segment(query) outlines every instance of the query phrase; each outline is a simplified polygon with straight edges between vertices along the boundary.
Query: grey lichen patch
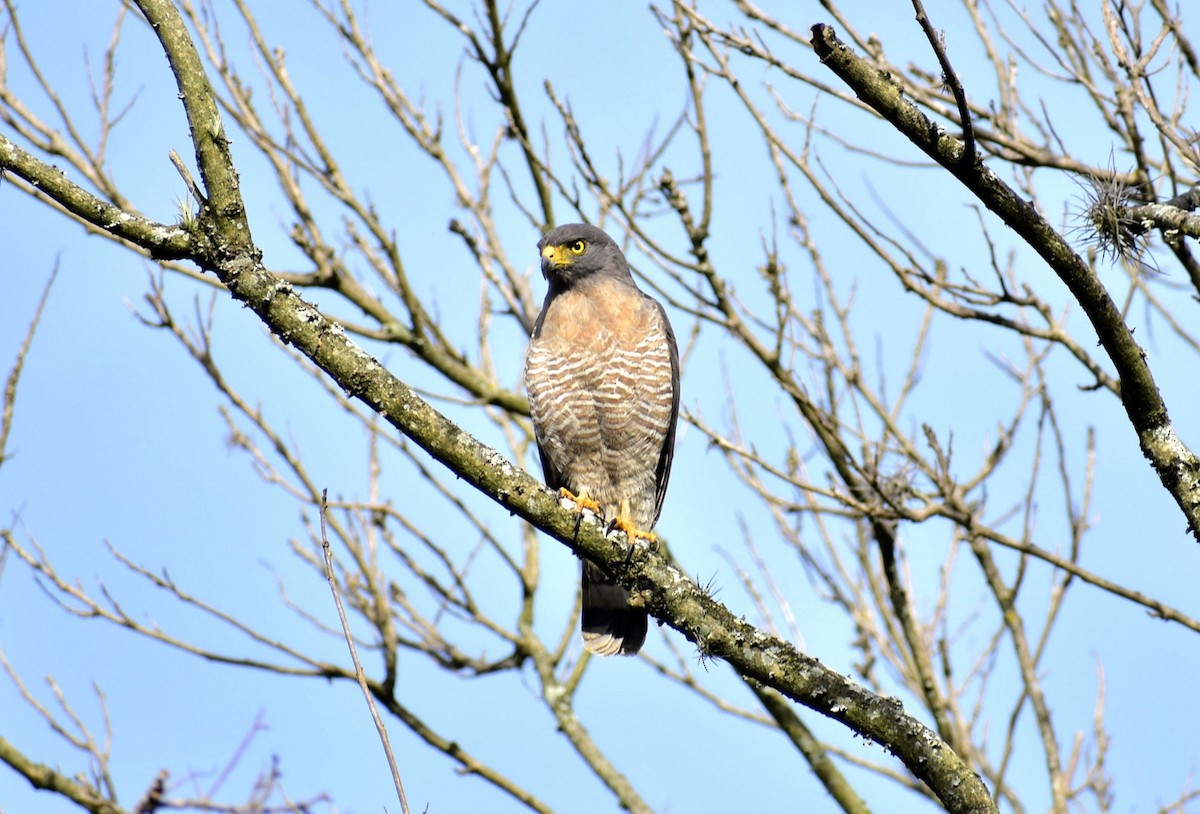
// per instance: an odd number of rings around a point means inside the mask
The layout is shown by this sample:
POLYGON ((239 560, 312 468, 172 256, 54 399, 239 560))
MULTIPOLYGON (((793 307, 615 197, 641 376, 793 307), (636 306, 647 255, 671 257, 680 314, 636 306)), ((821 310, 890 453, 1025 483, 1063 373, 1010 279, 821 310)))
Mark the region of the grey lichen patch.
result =
POLYGON ((838 697, 829 705, 829 712, 836 716, 845 713, 854 703, 853 699, 842 697, 838 697))
POLYGON ((1140 439, 1143 451, 1187 517, 1192 534, 1200 540, 1200 462, 1195 455, 1177 435, 1171 422, 1163 421, 1141 432, 1140 439))
POLYGON ((491 447, 484 446, 480 450, 480 454, 481 460, 484 466, 497 470, 497 473, 501 479, 506 480, 516 476, 519 472, 506 457, 491 447))
POLYGON ((1142 433, 1142 445, 1156 457, 1160 456, 1171 459, 1192 456, 1190 451, 1177 435, 1172 424, 1164 423, 1150 428, 1142 433))
POLYGON ((163 244, 186 238, 189 234, 188 229, 181 225, 175 226, 155 225, 150 229, 149 236, 152 242, 158 244, 163 244))
MULTIPOLYGON (((366 350, 356 343, 347 340, 346 345, 347 351, 357 359, 365 363, 376 365, 378 363, 366 350)), ((332 323, 336 328, 336 332, 331 325, 331 332, 339 336, 344 336, 344 329, 339 323, 332 323)))
POLYGON ((301 304, 296 307, 294 312, 295 316, 299 321, 307 324, 318 325, 324 321, 323 317, 317 310, 306 305, 301 304))
POLYGON ((1187 493, 1192 506, 1200 506, 1200 463, 1194 454, 1175 433, 1172 423, 1164 423, 1143 432, 1141 437, 1143 448, 1157 469, 1168 471, 1176 483, 1176 491, 1187 493))
POLYGON ((748 644, 752 648, 759 650, 765 649, 772 645, 773 641, 771 636, 758 628, 753 628, 748 644))
POLYGON ((131 216, 126 212, 113 208, 109 211, 114 211, 118 214, 107 222, 101 225, 106 229, 111 230, 115 230, 119 227, 131 221, 131 216))

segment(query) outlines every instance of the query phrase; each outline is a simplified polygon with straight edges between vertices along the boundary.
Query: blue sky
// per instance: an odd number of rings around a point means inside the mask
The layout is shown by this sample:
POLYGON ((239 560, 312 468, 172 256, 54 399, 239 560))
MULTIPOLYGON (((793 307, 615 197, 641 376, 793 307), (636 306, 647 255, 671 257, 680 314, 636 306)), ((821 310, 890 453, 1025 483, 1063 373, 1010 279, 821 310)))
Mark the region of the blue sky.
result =
MULTIPOLYGON (((69 582, 107 587, 134 616, 236 654, 265 655, 148 587, 109 555, 107 545, 294 645, 345 662, 342 644, 300 622, 278 600, 277 581, 286 583, 289 598, 331 625, 335 620, 326 585, 288 553, 288 540, 304 535, 297 505, 278 490, 264 488, 241 452, 228 446, 217 394, 175 341, 134 318, 154 269, 0 184, 1 363, 10 364, 52 268, 60 270, 20 384, 16 422, 0 477, 0 497, 22 540, 36 539, 69 582)), ((104 624, 63 615, 11 553, 0 576, 0 647, 42 703, 54 705, 42 677, 52 675, 82 720, 102 732, 101 689, 113 728, 113 770, 124 803, 131 806, 160 768, 209 789, 258 720, 263 724, 224 787, 224 799, 243 800, 253 776, 278 756, 292 800, 330 793, 341 812, 396 811, 387 770, 356 687, 310 679, 283 680, 190 657, 104 624)), ((1052 640, 1043 675, 1061 732, 1087 731, 1103 663, 1117 809, 1145 812, 1174 798, 1200 767, 1187 736, 1200 722, 1192 697, 1200 659, 1194 637, 1085 586, 1076 585, 1052 640)), ((576 701, 580 717, 654 807, 665 811, 774 810, 780 799, 805 800, 806 812, 834 808, 777 733, 723 717, 695 697, 672 691, 637 659, 594 663, 576 701)), ((373 109, 347 72, 330 65, 330 37, 307 11, 285 20, 264 17, 267 38, 287 44, 291 75, 326 121, 346 169, 396 227, 410 272, 451 330, 471 341, 477 272, 446 225, 456 203, 435 169, 393 132, 374 125, 373 109)), ((546 75, 572 107, 606 171, 617 173, 616 154, 635 155, 648 128, 667 128, 687 103, 677 83, 653 80, 680 70, 644 7, 591 9, 583 21, 575 6, 549 1, 534 14, 516 65, 531 120, 556 126, 539 89, 546 75)), ((1195 614, 1200 550, 1144 459, 1115 399, 1074 389, 1088 382, 1079 367, 1057 353, 1047 366, 1057 382, 1068 457, 1078 466, 1088 425, 1097 427, 1099 468, 1085 565, 1195 614)), ((401 665, 404 699, 415 711, 563 811, 611 811, 611 800, 578 763, 537 701, 534 676, 457 680, 410 656, 401 665)), ((230 380, 302 448, 314 479, 335 494, 364 495, 366 438, 270 340, 251 313, 217 297, 215 350, 230 380)), ((137 100, 110 146, 114 176, 143 213, 170 222, 184 190, 166 150, 188 154, 186 128, 163 57, 146 31, 131 20, 120 52, 118 100, 137 100)), ((741 552, 740 521, 761 541, 773 535, 769 522, 746 505, 729 505, 730 476, 696 431, 685 427, 661 529, 690 572, 721 585, 720 599, 755 621, 755 613, 723 553, 741 552)), ((995 406, 1017 398, 985 356, 1016 350, 1002 334, 940 320, 911 413, 953 439, 961 461, 982 457, 995 438, 995 406)), ((979 218, 950 178, 930 169, 885 170, 829 148, 829 169, 844 192, 882 222, 896 217, 954 264, 980 268, 979 218)), ((771 206, 759 191, 770 179, 759 142, 748 142, 729 91, 715 86, 709 100, 718 155, 747 152, 745 165, 720 164, 713 252, 724 268, 739 268, 748 298, 771 206)), ((915 309, 881 267, 814 203, 810 214, 827 262, 854 293, 866 361, 887 368, 903 355, 915 309)), ((438 104, 451 97, 463 46, 455 34, 414 3, 370 8, 377 43, 406 87, 438 104)), ((68 106, 87 105, 85 59, 96 65, 109 36, 115 3, 23 4, 25 31, 68 106)), ((769 449, 785 405, 763 388, 736 348, 704 340, 688 360, 684 404, 719 422, 726 379, 747 395, 738 408, 753 437, 769 449)), ((388 722, 414 811, 519 810, 388 722)), ((1139 332, 1183 439, 1200 444, 1191 354, 1135 311, 1139 332)), ((829 620, 795 560, 776 554, 772 572, 790 591, 807 651, 838 671, 851 669, 843 620, 829 620)), ((246 142, 234 145, 258 242, 270 269, 298 264, 270 178, 246 142)), ((73 773, 84 767, 0 679, 0 731, 27 754, 73 773)), ((878 31, 892 53, 930 61, 908 10, 843 4, 860 29, 878 31)), ((816 102, 824 126, 857 134, 874 127, 877 150, 916 163, 921 156, 887 128, 823 99, 816 102)), ((568 588, 545 597, 539 621, 552 631, 569 609, 577 565, 563 548, 546 545, 543 569, 568 588)), ((934 584, 946 541, 937 525, 906 530, 908 566, 922 586, 934 584)), ((397 462, 384 481, 398 503, 424 508, 426 522, 454 530, 456 521, 397 462)), ((478 70, 462 69, 463 126, 486 142, 495 124, 478 70)), ((72 811, 4 769, 0 774, 0 807, 12 811, 72 811)), ((663 635, 680 647, 706 685, 754 707, 726 666, 699 667, 678 636, 651 631, 649 651, 669 659, 663 635)), ((507 247, 535 270, 536 232, 513 212, 500 212, 507 247)), ((209 307, 211 290, 177 277, 166 278, 167 294, 180 317, 209 307)), ((506 327, 494 347, 503 380, 518 385, 523 337, 506 327)), ((819 735, 875 761, 886 756, 814 714, 803 716, 819 735)), ((401 351, 374 348, 399 376, 448 393, 401 351)), ((877 810, 901 810, 915 799, 867 779, 861 789, 877 810)), ((1048 180, 1040 187, 1045 211, 1061 212, 1079 192, 1070 182, 1048 180)), ((1049 475, 1039 538, 1048 549, 1061 534, 1049 475)), ((1030 731, 1009 778, 1035 777, 1041 754, 1030 731)), ((1110 146, 1088 141, 1086 117, 1066 136, 1095 162, 1110 146)), ((458 421, 493 444, 501 440, 468 409, 446 407, 458 421)), ((988 604, 964 577, 959 618, 988 604)), ((800 29, 823 17, 816 3, 805 3, 789 22, 800 29)), ((996 506, 1015 499, 1025 486, 1019 479, 996 484, 996 506)), ((968 60, 959 66, 969 90, 983 71, 968 60)), ((10 81, 24 94, 30 86, 10 55, 10 81)), ((497 528, 516 521, 480 503, 497 528)), ((670 159, 685 167, 692 154, 681 144, 670 159)), ((1123 293, 1120 268, 1105 279, 1123 293)))

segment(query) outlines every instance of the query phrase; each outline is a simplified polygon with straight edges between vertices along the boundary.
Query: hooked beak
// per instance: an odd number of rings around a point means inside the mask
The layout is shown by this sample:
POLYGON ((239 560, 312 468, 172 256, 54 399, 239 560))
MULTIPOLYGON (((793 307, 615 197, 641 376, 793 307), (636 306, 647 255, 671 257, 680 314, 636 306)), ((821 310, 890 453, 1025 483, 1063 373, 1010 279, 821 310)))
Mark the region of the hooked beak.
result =
POLYGON ((544 277, 549 277, 551 272, 564 269, 568 267, 572 264, 572 259, 565 246, 560 246, 548 245, 543 248, 541 253, 542 257, 541 268, 544 277))

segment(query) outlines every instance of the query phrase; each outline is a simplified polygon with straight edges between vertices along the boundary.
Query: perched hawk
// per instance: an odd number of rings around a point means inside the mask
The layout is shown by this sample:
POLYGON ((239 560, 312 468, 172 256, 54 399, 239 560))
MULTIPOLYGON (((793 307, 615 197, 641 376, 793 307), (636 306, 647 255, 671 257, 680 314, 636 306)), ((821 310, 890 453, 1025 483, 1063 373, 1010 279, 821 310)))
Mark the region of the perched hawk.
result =
MULTIPOLYGON (((638 289, 618 245, 600 229, 586 224, 568 224, 550 231, 539 243, 542 272, 550 285, 529 344, 525 372, 535 433, 546 484, 572 496, 633 537, 649 537, 662 508, 672 462, 680 389, 679 360, 675 338, 662 305, 638 289)), ((629 594, 597 565, 583 561, 582 635, 586 649, 601 655, 634 655, 645 641, 647 612, 629 605, 629 594)))

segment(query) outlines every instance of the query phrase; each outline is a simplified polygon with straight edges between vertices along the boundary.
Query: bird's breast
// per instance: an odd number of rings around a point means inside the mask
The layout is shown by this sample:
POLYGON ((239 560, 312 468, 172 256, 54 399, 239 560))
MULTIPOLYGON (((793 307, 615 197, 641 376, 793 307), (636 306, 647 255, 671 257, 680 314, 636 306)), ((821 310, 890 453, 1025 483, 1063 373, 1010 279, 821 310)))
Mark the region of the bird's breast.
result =
POLYGON ((615 282, 605 282, 580 290, 572 289, 555 296, 546 304, 539 334, 535 338, 535 342, 558 352, 564 352, 605 342, 618 345, 634 343, 653 329, 656 315, 652 301, 648 300, 638 289, 615 282))

